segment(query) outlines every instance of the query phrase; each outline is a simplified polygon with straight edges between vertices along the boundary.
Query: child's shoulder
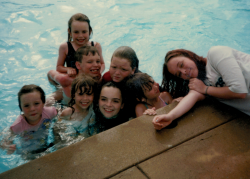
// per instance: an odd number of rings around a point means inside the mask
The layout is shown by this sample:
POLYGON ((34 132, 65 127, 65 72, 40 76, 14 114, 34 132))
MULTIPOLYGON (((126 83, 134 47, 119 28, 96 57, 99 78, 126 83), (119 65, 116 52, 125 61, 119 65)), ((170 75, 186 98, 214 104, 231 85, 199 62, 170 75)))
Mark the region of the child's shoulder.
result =
POLYGON ((69 107, 65 108, 67 109, 64 109, 60 115, 60 119, 62 120, 62 119, 66 120, 70 120, 71 114, 72 116, 73 109, 69 107))
POLYGON ((19 115, 16 119, 11 126, 11 127, 19 124, 23 122, 23 120, 26 121, 23 116, 24 115, 19 115))
POLYGON ((57 109, 55 107, 51 106, 52 107, 46 107, 46 105, 43 109, 43 115, 45 115, 50 118, 50 119, 55 117, 57 114, 57 109))
POLYGON ((171 94, 166 91, 162 91, 164 92, 161 92, 160 96, 163 100, 169 104, 173 101, 171 100, 173 100, 171 95, 169 95, 171 94))
POLYGON ((69 43, 65 42, 61 44, 59 48, 61 50, 68 50, 68 44, 69 43))
POLYGON ((135 105, 137 106, 135 107, 137 111, 138 110, 146 110, 147 108, 146 104, 145 103, 141 103, 141 102, 135 105))
POLYGON ((29 128, 26 126, 30 126, 29 125, 25 119, 23 115, 19 115, 14 122, 10 127, 10 129, 14 134, 18 134, 22 132, 24 129, 29 128))

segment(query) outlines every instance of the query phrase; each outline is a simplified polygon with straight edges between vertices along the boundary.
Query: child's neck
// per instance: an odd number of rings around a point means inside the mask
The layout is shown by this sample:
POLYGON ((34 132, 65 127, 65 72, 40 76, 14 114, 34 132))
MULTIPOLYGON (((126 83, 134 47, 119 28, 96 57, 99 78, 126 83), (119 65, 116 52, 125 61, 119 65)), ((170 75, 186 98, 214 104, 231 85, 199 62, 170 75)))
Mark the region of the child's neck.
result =
POLYGON ((76 45, 78 44, 73 41, 71 41, 71 43, 73 46, 75 50, 76 50, 81 47, 89 44, 89 40, 86 44, 80 45, 76 45))
POLYGON ((37 125, 40 121, 42 117, 42 114, 39 119, 35 121, 31 121, 29 120, 24 116, 23 116, 28 124, 32 125, 33 126, 37 125))
POLYGON ((81 121, 82 120, 88 115, 89 111, 89 106, 87 109, 83 109, 80 107, 76 105, 73 106, 75 110, 73 114, 74 116, 72 117, 76 120, 81 121))

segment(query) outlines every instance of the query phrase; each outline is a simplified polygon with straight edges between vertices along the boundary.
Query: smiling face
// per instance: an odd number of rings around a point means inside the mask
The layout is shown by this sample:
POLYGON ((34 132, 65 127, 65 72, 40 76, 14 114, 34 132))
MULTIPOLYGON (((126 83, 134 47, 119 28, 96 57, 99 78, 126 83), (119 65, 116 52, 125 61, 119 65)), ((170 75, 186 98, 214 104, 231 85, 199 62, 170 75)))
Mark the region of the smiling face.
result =
POLYGON ((33 125, 37 124, 40 120, 42 116, 42 112, 43 110, 44 104, 41 99, 41 93, 37 91, 34 91, 29 93, 23 94, 21 95, 20 100, 21 108, 24 113, 24 115, 26 119, 29 124, 33 125))
POLYGON ((110 73, 111 77, 114 82, 120 82, 130 75, 134 74, 135 70, 135 68, 133 69, 132 70, 131 63, 129 60, 122 58, 113 56, 111 62, 109 72, 110 70, 110 73))
POLYGON ((159 84, 152 79, 150 80, 153 82, 154 82, 151 87, 153 88, 151 90, 147 89, 145 89, 143 90, 144 94, 144 96, 148 99, 153 99, 158 98, 160 94, 159 85, 159 84))
POLYGON ((71 25, 71 30, 72 31, 68 30, 70 35, 72 38, 72 42, 76 43, 76 45, 81 46, 82 46, 88 43, 90 34, 92 32, 89 32, 89 26, 87 22, 78 21, 74 20, 71 25))
POLYGON ((198 76, 198 69, 195 63, 195 62, 188 58, 183 56, 179 56, 171 58, 167 64, 168 71, 173 75, 183 79, 186 80, 188 80, 192 78, 197 78, 198 76))
POLYGON ((80 109, 81 109, 85 110, 89 108, 89 107, 93 102, 94 97, 94 93, 83 93, 84 91, 88 91, 89 90, 85 90, 83 86, 82 88, 82 94, 80 89, 78 89, 75 94, 75 105, 80 109))
POLYGON ((99 77, 100 75, 101 64, 100 61, 100 57, 96 52, 95 55, 94 55, 90 53, 86 56, 87 55, 83 55, 81 62, 76 61, 76 66, 79 71, 80 74, 86 74, 91 76, 92 77, 99 77))
POLYGON ((121 91, 117 88, 111 87, 103 87, 100 94, 99 103, 99 108, 102 114, 107 118, 111 118, 117 115, 118 115, 119 112, 123 107, 122 99, 121 95, 121 91))

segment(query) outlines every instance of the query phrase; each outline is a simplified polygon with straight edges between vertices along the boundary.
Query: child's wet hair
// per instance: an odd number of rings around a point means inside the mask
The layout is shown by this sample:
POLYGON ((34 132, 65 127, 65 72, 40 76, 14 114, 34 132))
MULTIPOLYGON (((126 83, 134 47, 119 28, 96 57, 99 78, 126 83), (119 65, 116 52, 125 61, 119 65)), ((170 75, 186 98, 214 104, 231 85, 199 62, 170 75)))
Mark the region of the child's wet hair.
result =
POLYGON ((136 73, 127 81, 126 85, 130 92, 130 94, 134 94, 134 97, 140 101, 144 98, 146 99, 146 95, 145 97, 144 92, 148 90, 149 92, 152 88, 153 83, 154 85, 154 81, 151 76, 146 73, 136 73))
POLYGON ((41 99, 44 104, 45 102, 45 93, 42 88, 36 85, 32 84, 28 85, 25 85, 19 90, 18 95, 18 104, 21 111, 22 111, 21 104, 21 99, 20 101, 21 96, 25 94, 34 92, 35 91, 39 92, 41 95, 41 99))
POLYGON ((75 54, 75 60, 81 63, 82 61, 83 55, 88 56, 90 52, 93 56, 97 53, 99 56, 99 53, 96 47, 92 46, 83 46, 79 48, 78 48, 75 54))
MULTIPOLYGON (((81 13, 77 13, 72 16, 71 17, 68 22, 68 28, 71 33, 71 26, 73 21, 87 22, 89 27, 89 34, 90 36, 92 32, 93 35, 92 27, 91 27, 89 18, 85 15, 81 13)), ((68 32, 68 42, 72 41, 71 40, 70 34, 68 32)))
POLYGON ((75 93, 76 93, 78 89, 80 89, 80 93, 83 94, 85 93, 89 95, 94 94, 97 87, 97 83, 96 80, 94 80, 91 76, 84 74, 80 74, 73 80, 71 88, 71 99, 68 104, 73 110, 72 115, 74 112, 74 108, 72 107, 75 103, 75 93), (84 91, 82 91, 82 88, 84 88, 84 91))
POLYGON ((119 89, 121 94, 122 102, 123 104, 124 102, 124 98, 125 100, 124 95, 124 93, 122 89, 122 85, 117 84, 119 83, 115 83, 111 81, 106 83, 101 87, 100 94, 101 94, 102 89, 105 87, 111 87, 119 89))
POLYGON ((112 58, 115 57, 124 58, 130 61, 131 65, 131 67, 132 69, 136 68, 135 71, 135 73, 137 73, 139 69, 138 70, 139 65, 139 61, 137 56, 135 52, 131 47, 126 46, 122 46, 118 48, 114 51, 114 52, 111 59, 112 62, 112 58))
POLYGON ((161 87, 164 91, 168 91, 174 99, 175 98, 187 95, 189 91, 189 86, 188 88, 189 80, 185 80, 181 78, 177 77, 169 72, 167 64, 172 58, 180 56, 186 57, 193 61, 196 65, 198 69, 198 76, 197 78, 203 81, 206 79, 206 72, 205 68, 206 68, 205 58, 196 54, 193 52, 188 50, 182 49, 178 49, 167 52, 167 53, 165 57, 165 61, 163 65, 163 78, 162 82, 161 87))

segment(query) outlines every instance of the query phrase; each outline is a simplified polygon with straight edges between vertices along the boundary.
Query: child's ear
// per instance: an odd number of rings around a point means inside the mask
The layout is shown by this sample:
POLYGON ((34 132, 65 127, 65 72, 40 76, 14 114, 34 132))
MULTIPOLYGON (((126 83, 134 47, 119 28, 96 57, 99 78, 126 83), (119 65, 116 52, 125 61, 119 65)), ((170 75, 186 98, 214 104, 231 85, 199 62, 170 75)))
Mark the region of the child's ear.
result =
POLYGON ((77 69, 80 70, 81 70, 80 63, 81 62, 77 61, 75 63, 77 69))
POLYGON ((124 105, 124 103, 122 104, 120 109, 123 109, 124 105))
POLYGON ((133 68, 135 69, 133 69, 131 74, 133 75, 136 69, 136 67, 133 68))

